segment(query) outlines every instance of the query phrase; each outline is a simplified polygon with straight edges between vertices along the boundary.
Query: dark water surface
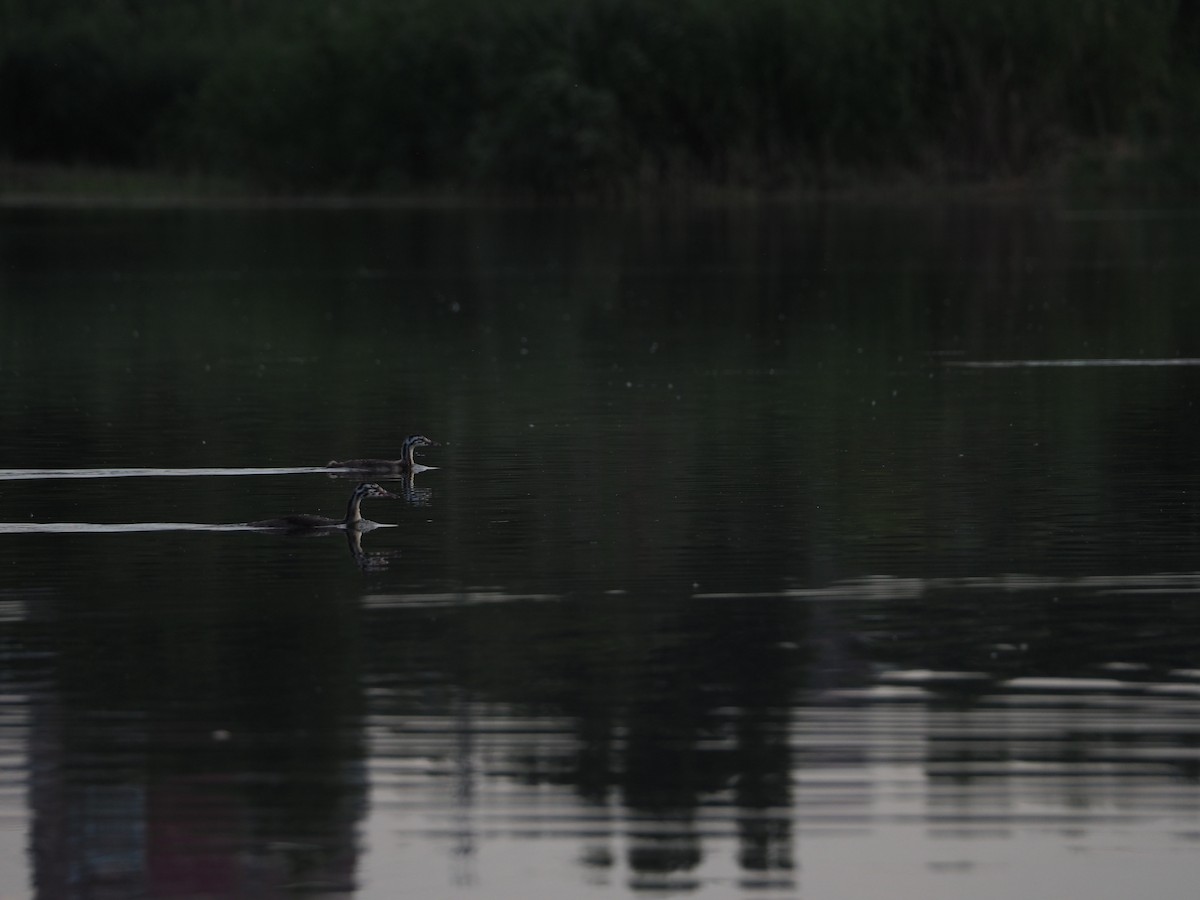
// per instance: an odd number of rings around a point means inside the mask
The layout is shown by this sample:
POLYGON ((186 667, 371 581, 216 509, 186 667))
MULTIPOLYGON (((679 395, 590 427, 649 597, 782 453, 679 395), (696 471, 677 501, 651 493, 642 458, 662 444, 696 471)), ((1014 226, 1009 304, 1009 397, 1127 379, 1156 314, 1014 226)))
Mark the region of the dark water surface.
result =
POLYGON ((1200 216, 1152 211, 859 206, 675 211, 517 210, 0 211, 0 898, 749 896, 767 898, 1193 897, 1200 873, 1200 477, 1195 464, 1200 363, 1200 216), (390 529, 301 537, 230 527, 286 512, 341 514, 355 481, 314 470, 331 458, 392 455, 414 431, 444 443, 421 453, 433 470, 384 484, 403 499, 368 499, 364 512, 390 529))

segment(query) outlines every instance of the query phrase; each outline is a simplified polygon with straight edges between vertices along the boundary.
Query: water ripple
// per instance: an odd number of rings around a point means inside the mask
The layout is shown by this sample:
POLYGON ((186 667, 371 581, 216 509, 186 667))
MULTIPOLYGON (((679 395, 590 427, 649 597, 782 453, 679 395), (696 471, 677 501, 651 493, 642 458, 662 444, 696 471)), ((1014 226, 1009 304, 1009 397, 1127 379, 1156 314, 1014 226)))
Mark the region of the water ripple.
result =
POLYGON ((946 361, 945 366, 956 368, 981 369, 1052 368, 1076 368, 1189 367, 1200 366, 1200 358, 1070 358, 1066 359, 1012 359, 1006 360, 946 361))
POLYGON ((326 467, 307 466, 303 467, 249 467, 163 468, 122 467, 66 469, 0 469, 0 481, 85 479, 125 478, 136 477, 192 477, 289 475, 298 474, 330 474, 331 470, 326 467))

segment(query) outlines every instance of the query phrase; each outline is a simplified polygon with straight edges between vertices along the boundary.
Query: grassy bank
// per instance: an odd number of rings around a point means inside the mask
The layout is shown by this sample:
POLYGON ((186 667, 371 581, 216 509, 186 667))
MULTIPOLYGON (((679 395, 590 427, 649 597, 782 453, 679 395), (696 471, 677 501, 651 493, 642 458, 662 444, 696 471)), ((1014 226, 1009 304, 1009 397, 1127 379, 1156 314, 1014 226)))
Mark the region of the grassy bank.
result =
POLYGON ((940 0, 577 0, 516 0, 509 4, 309 0, 179 0, 168 5, 111 0, 88 3, 10 0, 0 7, 0 157, 57 171, 152 171, 181 174, 193 193, 217 184, 248 192, 381 194, 457 190, 607 195, 691 185, 773 191, 913 182, 937 184, 1153 173, 1162 181, 1200 182, 1192 149, 1200 139, 1200 7, 1185 0, 1065 0, 1061 2, 940 0))

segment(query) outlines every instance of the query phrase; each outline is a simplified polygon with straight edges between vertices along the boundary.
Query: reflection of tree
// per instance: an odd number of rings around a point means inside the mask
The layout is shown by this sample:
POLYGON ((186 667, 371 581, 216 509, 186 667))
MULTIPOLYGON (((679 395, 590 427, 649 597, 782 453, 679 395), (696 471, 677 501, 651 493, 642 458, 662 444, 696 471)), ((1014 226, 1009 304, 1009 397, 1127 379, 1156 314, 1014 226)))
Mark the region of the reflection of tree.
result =
MULTIPOLYGON (((395 607, 371 613, 371 670, 390 679, 427 678, 438 669, 481 701, 552 713, 574 723, 574 743, 549 748, 523 743, 507 752, 514 777, 526 783, 553 782, 571 787, 585 802, 602 807, 615 792, 623 807, 630 868, 648 877, 690 872, 703 861, 703 818, 729 801, 741 844, 740 863, 749 873, 786 872, 792 868, 789 721, 804 676, 804 654, 794 647, 805 642, 805 607, 795 604, 704 603, 687 599, 625 597, 546 603, 509 602, 439 608, 435 619, 421 610, 395 607)), ((586 855, 590 866, 604 866, 611 857, 596 846, 586 855)), ((386 706, 401 716, 419 714, 397 697, 386 706)), ((469 735, 474 725, 467 719, 456 726, 469 735)), ((459 737, 458 751, 476 752, 459 737)))
POLYGON ((127 594, 128 583, 96 583, 62 598, 34 630, 49 670, 38 680, 54 686, 35 706, 30 746, 39 761, 31 776, 32 854, 37 882, 49 897, 65 872, 71 875, 71 896, 174 896, 204 894, 273 896, 286 884, 305 884, 346 891, 354 885, 357 856, 355 829, 366 805, 355 651, 340 603, 313 599, 313 583, 305 583, 309 606, 299 616, 286 594, 301 583, 285 575, 275 597, 230 596, 223 602, 208 595, 199 560, 194 572, 181 554, 183 570, 169 600, 127 594))

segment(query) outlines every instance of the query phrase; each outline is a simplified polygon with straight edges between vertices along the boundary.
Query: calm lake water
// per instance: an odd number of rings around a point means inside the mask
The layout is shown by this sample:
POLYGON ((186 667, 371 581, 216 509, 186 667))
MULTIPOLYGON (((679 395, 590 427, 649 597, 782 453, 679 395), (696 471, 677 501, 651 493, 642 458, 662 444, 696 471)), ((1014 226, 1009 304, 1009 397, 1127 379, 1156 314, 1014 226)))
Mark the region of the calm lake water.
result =
POLYGON ((441 897, 1193 898, 1200 870, 1200 427, 1200 214, 995 206, 841 206, 673 210, 19 210, 0 211, 0 898, 441 897), (354 540, 219 527, 296 511, 340 515, 356 481, 315 470, 331 458, 396 455, 404 435, 421 432, 443 443, 420 454, 430 469, 363 507, 383 527, 354 540))

